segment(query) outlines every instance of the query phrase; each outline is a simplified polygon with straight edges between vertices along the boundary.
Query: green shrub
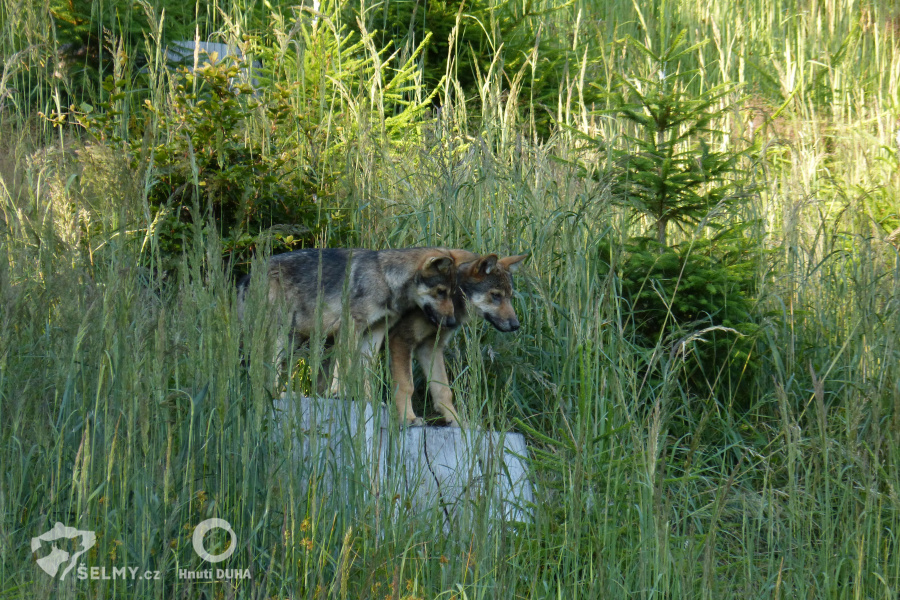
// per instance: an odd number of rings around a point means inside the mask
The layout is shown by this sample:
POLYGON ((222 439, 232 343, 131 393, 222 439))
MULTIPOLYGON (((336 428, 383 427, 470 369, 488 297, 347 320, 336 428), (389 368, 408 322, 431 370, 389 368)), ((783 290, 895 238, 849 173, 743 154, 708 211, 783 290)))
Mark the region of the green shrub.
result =
POLYGON ((161 269, 172 268, 203 223, 212 223, 219 230, 225 256, 237 264, 247 260, 261 233, 274 233, 275 244, 289 248, 313 241, 328 214, 317 203, 318 198, 332 193, 325 181, 306 178, 304 172, 293 167, 296 153, 279 148, 279 141, 292 113, 289 90, 275 83, 264 96, 255 95, 249 83, 237 83, 241 65, 224 61, 200 67, 193 73, 181 68, 177 86, 164 110, 156 108, 148 101, 123 136, 116 104, 123 94, 114 92, 126 84, 108 79, 104 85, 110 92, 110 105, 106 111, 95 113, 92 106, 82 105, 75 117, 99 141, 122 148, 128 154, 134 170, 151 170, 145 199, 150 210, 147 239, 155 240, 161 269), (160 139, 154 142, 149 124, 155 119, 160 139))
POLYGON ((254 242, 252 237, 274 226, 281 226, 280 232, 291 236, 291 241, 311 241, 317 233, 319 210, 315 202, 317 185, 292 166, 295 152, 280 152, 277 133, 285 130, 284 124, 292 115, 289 90, 277 84, 268 90, 265 97, 255 95, 249 83, 232 84, 241 73, 237 64, 221 62, 196 69, 194 74, 185 72, 175 92, 172 105, 164 112, 156 110, 161 128, 166 131, 166 139, 152 149, 152 158, 160 176, 149 197, 151 207, 168 209, 170 226, 189 223, 188 212, 198 206, 211 214, 223 238, 226 251, 241 251, 254 242))
MULTIPOLYGON (((667 247, 650 238, 634 238, 627 243, 618 268, 621 298, 630 309, 627 313, 626 330, 638 346, 649 350, 660 349, 667 354, 660 361, 681 366, 686 392, 702 397, 718 396, 722 400, 746 397, 762 361, 755 346, 759 328, 756 305, 758 262, 761 258, 751 242, 742 236, 739 230, 724 233, 714 239, 667 247)), ((601 260, 609 266, 613 263, 608 244, 601 251, 601 260)))

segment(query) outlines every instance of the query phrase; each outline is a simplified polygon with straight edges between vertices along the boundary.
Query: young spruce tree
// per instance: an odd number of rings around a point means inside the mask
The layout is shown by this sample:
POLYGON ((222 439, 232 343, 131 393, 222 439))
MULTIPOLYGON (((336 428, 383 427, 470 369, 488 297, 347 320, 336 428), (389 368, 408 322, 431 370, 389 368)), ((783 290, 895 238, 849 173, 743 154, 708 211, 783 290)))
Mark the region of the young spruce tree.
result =
POLYGON ((645 77, 618 76, 621 89, 612 95, 609 112, 633 125, 625 134, 626 144, 608 149, 616 172, 613 178, 615 196, 653 220, 656 240, 661 247, 668 247, 668 227, 670 223, 682 227, 699 223, 721 202, 732 203, 743 197, 737 184, 740 153, 731 150, 713 151, 711 141, 723 135, 716 127, 733 105, 727 98, 734 95, 736 86, 728 83, 708 89, 698 94, 688 91, 685 84, 698 72, 680 69, 682 59, 695 51, 700 44, 685 48, 683 32, 660 54, 633 39, 628 42, 650 59, 650 75, 645 77))

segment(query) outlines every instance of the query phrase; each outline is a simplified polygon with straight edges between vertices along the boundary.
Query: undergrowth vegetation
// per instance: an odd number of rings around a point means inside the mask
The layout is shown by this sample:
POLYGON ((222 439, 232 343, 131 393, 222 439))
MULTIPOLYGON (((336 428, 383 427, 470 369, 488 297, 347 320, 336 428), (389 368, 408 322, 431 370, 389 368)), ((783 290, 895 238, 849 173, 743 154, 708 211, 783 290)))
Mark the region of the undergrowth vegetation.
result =
MULTIPOLYGON (((900 14, 891 2, 630 2, 334 3, 296 5, 240 0, 186 6, 169 1, 43 3, 0 1, 0 598, 66 597, 465 598, 896 598, 900 590, 900 231, 897 121, 900 109, 900 14), (471 424, 526 435, 536 496, 529 523, 492 523, 475 495, 473 516, 447 526, 440 511, 416 511, 402 488, 378 488, 361 464, 343 464, 336 488, 322 452, 301 458, 270 417, 281 390, 273 357, 278 335, 259 275, 252 281, 246 319, 238 320, 234 280, 273 253, 308 246, 398 247, 436 245, 531 256, 515 282, 520 331, 504 335, 475 320, 464 328, 447 352, 453 389, 471 424), (58 522, 98 532, 86 564, 160 571, 160 579, 53 579, 37 567, 29 541, 58 522), (211 584, 178 580, 178 568, 203 569, 190 541, 196 523, 211 516, 228 519, 240 539, 232 566, 251 569, 252 579, 211 584), (226 44, 228 55, 199 52, 174 66, 166 47, 193 38, 226 44)), ((351 387, 392 393, 388 376, 354 366, 348 376, 351 387)), ((290 385, 307 394, 320 356, 314 348, 290 385)))

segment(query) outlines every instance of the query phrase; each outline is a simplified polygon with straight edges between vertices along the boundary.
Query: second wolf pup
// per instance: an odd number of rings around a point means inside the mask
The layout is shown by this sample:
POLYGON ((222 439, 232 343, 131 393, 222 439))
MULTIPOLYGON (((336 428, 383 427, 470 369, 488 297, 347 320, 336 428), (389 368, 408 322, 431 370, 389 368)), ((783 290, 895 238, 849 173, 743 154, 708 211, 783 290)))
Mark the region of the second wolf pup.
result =
MULTIPOLYGON (((455 286, 456 271, 453 259, 447 250, 440 248, 410 248, 385 250, 347 249, 304 249, 272 256, 268 264, 268 297, 270 304, 282 307, 281 317, 287 320, 292 343, 306 341, 316 332, 331 338, 346 324, 342 322, 345 314, 349 314, 355 334, 363 336, 360 345, 363 356, 369 358, 380 348, 387 329, 403 315, 414 309, 422 315, 425 321, 437 327, 454 327, 456 323, 452 293, 455 286)), ((239 297, 243 313, 246 282, 239 297)))
POLYGON ((412 375, 412 355, 415 354, 429 382, 429 389, 435 409, 453 426, 459 427, 459 416, 454 406, 443 354, 447 342, 455 331, 468 317, 468 304, 499 331, 508 332, 517 330, 520 325, 510 301, 512 294, 512 275, 528 255, 520 255, 501 258, 494 254, 481 257, 465 250, 449 250, 457 266, 457 286, 453 294, 457 326, 435 324, 420 311, 414 311, 406 315, 391 328, 388 333, 392 376, 397 389, 395 398, 400 421, 419 427, 424 422, 415 415, 411 402, 414 387, 412 375))

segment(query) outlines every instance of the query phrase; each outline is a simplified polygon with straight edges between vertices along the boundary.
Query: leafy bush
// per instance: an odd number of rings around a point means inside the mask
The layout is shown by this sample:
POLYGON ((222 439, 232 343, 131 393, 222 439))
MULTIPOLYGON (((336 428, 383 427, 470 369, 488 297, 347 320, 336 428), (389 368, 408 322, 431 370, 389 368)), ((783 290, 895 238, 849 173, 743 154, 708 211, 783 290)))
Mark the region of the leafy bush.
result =
POLYGON ((317 202, 317 194, 328 195, 321 180, 312 181, 292 165, 297 152, 281 151, 276 141, 292 113, 289 89, 275 84, 264 97, 256 95, 248 83, 237 83, 241 65, 224 61, 200 67, 192 73, 183 68, 170 102, 163 111, 147 101, 138 119, 132 120, 132 131, 122 132, 116 103, 122 100, 122 94, 115 91, 126 84, 108 79, 104 85, 110 93, 110 107, 96 114, 90 105, 82 105, 75 117, 97 140, 125 149, 135 170, 152 169, 147 195, 151 223, 146 238, 157 240, 163 269, 169 268, 193 238, 194 227, 211 221, 219 231, 225 254, 237 263, 247 258, 261 232, 275 233, 275 240, 288 248, 314 239, 323 222, 323 212, 317 202), (134 123, 150 123, 154 116, 161 140, 152 143, 152 131, 134 123))
POLYGON ((199 68, 194 74, 185 72, 175 91, 172 104, 165 112, 153 109, 167 138, 152 149, 152 157, 159 174, 158 182, 152 190, 149 199, 152 207, 170 211, 169 225, 174 232, 176 223, 188 223, 188 213, 197 201, 199 208, 210 211, 222 234, 226 250, 242 250, 252 242, 252 236, 274 225, 291 224, 291 240, 313 239, 319 224, 315 183, 307 180, 291 165, 295 152, 278 152, 277 139, 268 133, 283 131, 283 124, 292 114, 289 90, 277 84, 267 91, 265 100, 255 95, 249 83, 231 84, 241 75, 238 64, 221 62, 199 68))

